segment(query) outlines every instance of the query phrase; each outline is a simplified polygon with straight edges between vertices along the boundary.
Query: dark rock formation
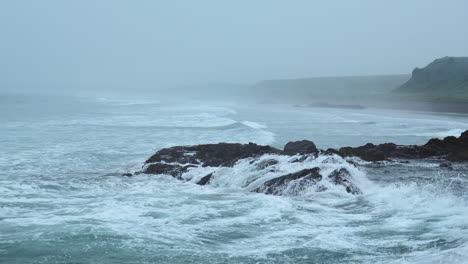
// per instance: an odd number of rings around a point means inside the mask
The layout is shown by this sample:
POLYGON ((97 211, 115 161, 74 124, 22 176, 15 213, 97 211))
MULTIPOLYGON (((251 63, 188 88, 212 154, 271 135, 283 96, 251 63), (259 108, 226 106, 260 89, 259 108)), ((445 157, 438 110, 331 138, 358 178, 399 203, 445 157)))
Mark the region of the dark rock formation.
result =
POLYGON ((429 140, 426 144, 419 147, 421 156, 423 157, 436 156, 440 156, 444 157, 448 160, 453 161, 464 161, 468 160, 468 140, 466 140, 466 135, 468 131, 466 131, 458 138, 452 136, 444 138, 443 140, 437 139, 433 139, 429 140))
MULTIPOLYGON (((225 143, 190 146, 180 146, 163 149, 159 151, 147 160, 141 172, 134 173, 137 175, 141 173, 169 175, 180 180, 187 180, 181 176, 192 168, 207 167, 233 167, 237 161, 248 158, 252 159, 248 164, 252 164, 252 168, 259 171, 267 169, 268 172, 277 173, 274 166, 280 162, 274 158, 259 160, 259 157, 265 154, 289 155, 301 154, 301 156, 288 162, 293 163, 300 163, 311 157, 316 158, 318 150, 313 142, 304 140, 305 141, 289 142, 285 147, 285 152, 268 146, 262 146, 251 143, 247 144, 233 144, 225 143)), ((261 192, 266 194, 281 195, 285 194, 292 195, 296 195, 323 179, 319 168, 315 167, 300 170, 295 172, 284 175, 278 173, 278 177, 276 177, 263 183, 261 187, 256 188, 253 192, 261 192)), ((341 171, 333 174, 328 177, 332 183, 344 186, 347 192, 354 194, 360 194, 359 188, 352 184, 350 175, 345 171, 341 171)), ((214 171, 201 178, 195 183, 199 185, 207 185, 211 183, 214 175, 214 171)), ((327 188, 317 185, 318 191, 322 191, 327 188)), ((256 179, 253 179, 242 187, 247 187, 256 179)))
POLYGON ((459 140, 465 143, 468 143, 468 130, 464 132, 463 132, 459 138, 459 140))
MULTIPOLYGON (((347 192, 355 195, 361 194, 361 190, 356 186, 349 171, 343 167, 332 172, 328 175, 322 174, 319 167, 305 168, 299 165, 300 170, 288 174, 280 173, 282 170, 278 168, 277 164, 286 157, 289 164, 294 167, 296 163, 304 163, 308 160, 317 158, 319 154, 315 144, 310 141, 304 140, 302 141, 288 142, 282 151, 269 146, 261 146, 253 143, 243 144, 224 143, 189 146, 180 146, 162 149, 148 159, 140 172, 123 174, 127 176, 137 175, 141 173, 169 175, 180 180, 190 180, 191 175, 182 177, 192 169, 204 167, 232 167, 239 161, 243 159, 250 159, 247 163, 252 165, 252 169, 266 173, 279 174, 261 184, 251 191, 275 195, 297 195, 314 185, 316 191, 325 191, 328 186, 321 181, 325 180, 333 184, 344 187, 347 192), (264 154, 284 155, 282 159, 276 158, 274 155, 270 158, 261 158, 264 154), (292 158, 291 155, 300 155, 292 158)), ((320 151, 321 155, 329 155, 332 163, 336 156, 349 157, 355 156, 367 161, 380 161, 393 158, 410 159, 417 159, 433 157, 444 159, 454 162, 459 161, 468 161, 468 129, 459 137, 447 137, 442 140, 438 139, 432 139, 422 146, 411 145, 407 146, 390 143, 375 145, 370 143, 359 147, 343 147, 338 150, 332 149, 320 151)), ((213 177, 217 171, 213 168, 212 172, 199 179, 195 184, 206 185, 213 183, 213 177)), ((240 187, 247 188, 260 178, 253 177, 240 187)), ((453 167, 448 163, 440 166, 449 169, 453 167)), ((351 160, 347 164, 353 164, 351 160)))
POLYGON ((304 140, 300 141, 291 141, 287 143, 284 147, 284 152, 288 154, 293 154, 291 155, 298 154, 316 153, 319 151, 318 150, 315 145, 312 141, 304 140))
POLYGON ((218 166, 223 166, 230 167, 234 165, 234 163, 241 159, 275 153, 279 154, 283 152, 269 146, 262 146, 252 143, 247 144, 227 143, 220 143, 216 144, 209 144, 190 146, 179 146, 163 149, 159 151, 148 159, 145 163, 165 162, 168 163, 193 164, 200 165, 204 167, 209 166, 217 167, 218 166))
POLYGON ((398 145, 391 143, 376 145, 369 143, 363 146, 357 147, 343 147, 338 150, 330 149, 325 152, 330 153, 334 153, 344 157, 356 156, 367 161, 379 161, 392 158, 413 159, 419 159, 432 157, 436 157, 446 159, 450 161, 468 161, 468 129, 458 138, 451 136, 447 137, 442 140, 438 139, 431 139, 425 144, 420 146, 410 145, 408 146, 398 145))
POLYGON ((341 169, 333 171, 328 177, 332 182, 338 185, 341 185, 345 187, 347 192, 350 193, 357 195, 358 194, 362 194, 362 193, 358 187, 352 182, 352 178, 351 175, 347 169, 341 168, 341 169))
POLYGON ((290 192, 289 194, 296 194, 304 190, 311 181, 315 183, 322 179, 322 175, 319 173, 320 169, 318 168, 312 168, 310 169, 306 169, 293 173, 278 177, 267 181, 263 183, 263 185, 253 190, 255 192, 276 195, 284 194, 287 188, 291 187, 289 184, 290 182, 296 180, 300 180, 290 192))
POLYGON ((212 176, 213 176, 213 173, 211 173, 201 178, 196 184, 200 185, 204 185, 209 184, 210 181, 212 176))
POLYGON ((274 159, 267 159, 269 160, 265 160, 261 162, 256 165, 257 169, 264 169, 268 167, 272 166, 278 163, 278 161, 274 159))
POLYGON ((178 178, 191 167, 194 167, 194 165, 188 165, 184 166, 171 164, 161 163, 152 163, 154 164, 149 164, 143 172, 147 174, 165 174, 170 175, 176 178, 178 178))
POLYGON ((441 168, 453 169, 452 164, 450 163, 442 163, 438 166, 441 168))
MULTIPOLYGON (((286 194, 291 195, 296 195, 301 193, 311 185, 315 185, 324 178, 320 173, 320 169, 316 167, 310 169, 306 169, 269 180, 265 182, 259 187, 258 187, 252 191, 256 192, 275 195, 282 195, 286 194), (294 182, 294 184, 290 183, 294 182)), ((348 170, 343 168, 334 171, 326 177, 334 184, 344 186, 347 192, 355 195, 362 194, 361 190, 352 182, 352 177, 348 170)), ((318 185, 316 191, 325 191, 326 187, 322 185, 318 185)))
POLYGON ((354 148, 350 147, 344 147, 340 149, 337 153, 341 154, 343 156, 357 156, 367 161, 375 161, 384 160, 385 156, 384 152, 380 149, 380 145, 378 146, 375 145, 371 143, 366 144, 366 145, 354 148))

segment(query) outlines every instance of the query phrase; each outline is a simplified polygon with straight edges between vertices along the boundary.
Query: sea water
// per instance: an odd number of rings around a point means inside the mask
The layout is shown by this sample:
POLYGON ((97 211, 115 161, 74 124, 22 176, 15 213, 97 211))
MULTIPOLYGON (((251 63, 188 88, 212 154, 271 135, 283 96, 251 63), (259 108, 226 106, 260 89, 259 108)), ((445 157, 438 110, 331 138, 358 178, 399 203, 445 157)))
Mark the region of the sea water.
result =
MULTIPOLYGON (((349 168, 356 183, 364 194, 355 196, 339 188, 330 188, 324 192, 309 191, 297 196, 276 196, 252 193, 241 185, 245 179, 256 179, 269 176, 253 170, 250 162, 241 161, 234 167, 218 171, 215 184, 203 186, 177 180, 167 175, 140 175, 125 178, 121 173, 138 171, 147 158, 161 148, 179 145, 225 142, 268 144, 280 148, 289 140, 307 139, 314 141, 319 148, 362 145, 368 142, 376 143, 423 144, 432 137, 459 136, 468 126, 468 115, 413 112, 367 109, 359 110, 293 107, 289 105, 244 105, 236 103, 182 102, 154 100, 1 95, 0 100, 0 263, 468 263, 468 167, 466 163, 454 164, 451 169, 440 168, 437 160, 412 161, 408 164, 396 162, 370 163, 355 159, 357 167, 349 168)), ((347 165, 346 161, 339 159, 331 163, 319 158, 302 165, 328 167, 347 165)), ((285 174, 300 169, 280 160, 278 165, 285 174)), ((195 170, 186 177, 199 177, 195 170)))

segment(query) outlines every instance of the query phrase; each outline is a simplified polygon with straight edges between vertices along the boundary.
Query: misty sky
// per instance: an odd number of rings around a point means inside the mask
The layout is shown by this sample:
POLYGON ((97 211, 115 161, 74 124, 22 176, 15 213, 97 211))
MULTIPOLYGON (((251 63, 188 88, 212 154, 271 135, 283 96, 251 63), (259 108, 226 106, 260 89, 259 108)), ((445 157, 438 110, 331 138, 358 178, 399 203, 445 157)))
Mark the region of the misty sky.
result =
POLYGON ((422 67, 436 58, 444 56, 468 56, 468 1, 422 1, 395 0, 389 1, 370 0, 350 1, 256 1, 252 0, 238 1, 122 1, 116 0, 42 1, 5 0, 0 2, 0 91, 51 90, 133 89, 218 82, 229 83, 246 83, 267 79, 322 76, 409 73, 416 66, 422 67))

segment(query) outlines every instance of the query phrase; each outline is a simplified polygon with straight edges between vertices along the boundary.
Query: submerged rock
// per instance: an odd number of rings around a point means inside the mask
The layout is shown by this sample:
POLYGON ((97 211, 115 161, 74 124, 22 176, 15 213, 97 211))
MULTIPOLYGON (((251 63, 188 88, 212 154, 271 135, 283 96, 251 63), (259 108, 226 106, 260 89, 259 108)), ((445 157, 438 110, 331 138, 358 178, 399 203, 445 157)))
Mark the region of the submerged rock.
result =
POLYGON ((269 180, 265 182, 259 187, 253 190, 255 192, 275 195, 279 195, 287 193, 293 195, 295 195, 304 190, 310 182, 316 183, 322 179, 322 175, 319 173, 320 169, 316 167, 310 169, 306 169, 293 173, 282 176, 269 180), (297 182, 292 186, 289 184, 293 181, 297 182), (289 189, 289 192, 286 190, 289 189))
POLYGON ((176 178, 178 178, 191 167, 194 167, 194 165, 189 165, 183 166, 174 164, 158 163, 152 163, 154 164, 149 164, 143 172, 143 173, 150 174, 165 174, 170 175, 176 178))
POLYGON ((209 184, 210 181, 213 175, 213 173, 211 173, 201 178, 196 184, 200 185, 204 185, 209 184))
POLYGON ((352 177, 349 171, 343 168, 341 168, 341 169, 333 171, 328 177, 333 183, 344 186, 347 192, 355 195, 362 194, 361 190, 352 182, 352 177))
POLYGON ((450 163, 442 163, 438 166, 441 168, 453 169, 452 164, 450 163))
POLYGON ((274 159, 267 159, 269 160, 265 160, 256 164, 257 169, 264 169, 272 166, 278 164, 278 161, 274 159))

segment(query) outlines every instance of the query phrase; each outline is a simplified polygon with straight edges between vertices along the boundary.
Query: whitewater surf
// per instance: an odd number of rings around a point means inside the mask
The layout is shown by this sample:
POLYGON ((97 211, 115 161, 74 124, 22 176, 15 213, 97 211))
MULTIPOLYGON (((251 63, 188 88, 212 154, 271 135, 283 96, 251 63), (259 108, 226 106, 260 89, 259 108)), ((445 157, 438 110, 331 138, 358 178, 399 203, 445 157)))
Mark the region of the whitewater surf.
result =
POLYGON ((466 162, 454 162, 448 167, 440 167, 441 161, 436 159, 413 160, 408 163, 382 161, 370 162, 358 158, 333 155, 313 155, 299 162, 293 162, 300 156, 271 154, 240 160, 230 167, 199 166, 190 169, 178 179, 166 174, 157 175, 141 174, 126 178, 123 173, 140 171, 149 157, 163 148, 223 142, 252 143, 281 149, 290 140, 310 139, 321 149, 393 142, 422 145, 432 137, 458 136, 468 128, 468 116, 459 115, 373 110, 312 109, 273 105, 233 105, 165 104, 156 100, 135 101, 74 98, 53 101, 46 98, 19 97, 14 100, 3 101, 1 106, 11 111, 0 111, 0 143, 0 263, 86 263, 91 260, 96 263, 403 263, 465 263, 468 258, 468 179, 466 162), (269 180, 309 168, 319 168, 321 179, 301 189, 287 188, 279 195, 253 191, 269 180), (332 172, 345 168, 351 180, 361 190, 359 194, 348 193, 343 185, 337 185, 328 177, 332 172), (196 184, 211 172, 212 176, 208 185, 196 184))

